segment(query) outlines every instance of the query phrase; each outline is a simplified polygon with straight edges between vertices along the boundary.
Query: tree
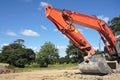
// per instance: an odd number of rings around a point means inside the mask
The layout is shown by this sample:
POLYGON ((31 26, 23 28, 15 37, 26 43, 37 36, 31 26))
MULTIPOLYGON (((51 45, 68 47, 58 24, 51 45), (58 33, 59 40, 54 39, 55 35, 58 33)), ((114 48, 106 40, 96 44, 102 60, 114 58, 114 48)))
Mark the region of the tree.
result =
POLYGON ((28 49, 24 47, 20 44, 18 43, 13 43, 11 44, 7 45, 9 46, 3 46, 2 51, 0 55, 0 61, 3 62, 4 62, 17 67, 25 67, 26 64, 29 64, 35 60, 35 54, 32 49, 28 49))
POLYGON ((24 40, 22 39, 18 39, 14 41, 14 43, 23 44, 24 42, 24 40))
MULTIPOLYGON (((116 33, 119 34, 120 30, 120 15, 118 16, 113 18, 109 23, 110 27, 114 33, 115 35, 116 33)), ((118 52, 119 54, 119 48, 117 48, 118 52)), ((120 60, 117 61, 120 63, 120 60)), ((116 48, 118 45, 117 43, 117 45, 116 48)), ((106 51, 106 48, 105 49, 106 51)))
POLYGON ((116 17, 114 17, 109 23, 110 27, 113 31, 114 33, 118 31, 120 31, 120 16, 116 17))
POLYGON ((65 57, 61 57, 60 59, 59 57, 59 64, 63 64, 67 61, 65 61, 65 57))
POLYGON ((70 40, 69 43, 67 50, 66 48, 66 54, 67 54, 66 58, 73 63, 75 63, 79 62, 82 57, 83 52, 76 47, 70 40), (70 59, 69 60, 69 58, 70 58, 70 59))
POLYGON ((13 42, 16 43, 22 46, 23 47, 24 47, 26 46, 22 44, 25 42, 23 39, 18 39, 13 42))
POLYGON ((46 66, 47 68, 48 64, 50 64, 56 63, 56 60, 57 62, 59 57, 58 50, 55 46, 55 45, 50 42, 45 42, 44 45, 43 45, 38 53, 37 58, 37 62, 39 63, 41 67, 46 66))

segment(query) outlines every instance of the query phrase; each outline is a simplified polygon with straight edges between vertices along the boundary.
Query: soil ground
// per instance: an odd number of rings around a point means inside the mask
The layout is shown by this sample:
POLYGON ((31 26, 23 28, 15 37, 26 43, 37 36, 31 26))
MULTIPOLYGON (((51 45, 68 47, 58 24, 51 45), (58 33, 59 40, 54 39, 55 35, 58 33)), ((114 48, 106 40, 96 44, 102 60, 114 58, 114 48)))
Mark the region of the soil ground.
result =
POLYGON ((106 75, 97 75, 93 74, 95 75, 91 74, 81 74, 79 70, 80 69, 74 68, 70 68, 68 69, 61 69, 45 70, 33 70, 29 72, 12 73, 4 74, 0 74, 0 80, 120 80, 120 72, 118 72, 106 75))

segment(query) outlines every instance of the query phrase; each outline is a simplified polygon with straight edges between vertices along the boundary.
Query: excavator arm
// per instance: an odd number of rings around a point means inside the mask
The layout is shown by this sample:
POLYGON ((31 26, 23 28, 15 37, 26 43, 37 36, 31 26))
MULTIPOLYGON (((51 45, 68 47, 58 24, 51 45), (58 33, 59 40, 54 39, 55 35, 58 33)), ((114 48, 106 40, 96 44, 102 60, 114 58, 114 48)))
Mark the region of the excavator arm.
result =
POLYGON ((74 27, 74 24, 78 24, 82 26, 84 26, 90 28, 91 28, 98 31, 101 37, 110 56, 112 56, 112 54, 116 53, 116 48, 115 37, 114 35, 108 26, 105 22, 93 16, 91 16, 79 13, 66 10, 60 10, 53 8, 49 5, 46 8, 46 16, 55 24, 58 29, 59 30, 69 38, 78 48, 84 52, 85 52, 85 56, 84 59, 86 60, 90 57, 95 54, 95 50, 94 49, 89 43, 78 30, 78 29, 74 27))

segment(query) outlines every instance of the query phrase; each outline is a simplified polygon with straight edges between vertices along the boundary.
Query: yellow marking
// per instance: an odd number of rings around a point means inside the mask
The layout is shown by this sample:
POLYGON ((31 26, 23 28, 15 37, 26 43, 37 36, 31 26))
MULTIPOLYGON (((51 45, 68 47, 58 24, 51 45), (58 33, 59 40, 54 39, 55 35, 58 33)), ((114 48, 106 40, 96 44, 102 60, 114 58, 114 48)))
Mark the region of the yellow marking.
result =
POLYGON ((74 32, 75 30, 75 34, 76 33, 79 31, 75 28, 74 32))

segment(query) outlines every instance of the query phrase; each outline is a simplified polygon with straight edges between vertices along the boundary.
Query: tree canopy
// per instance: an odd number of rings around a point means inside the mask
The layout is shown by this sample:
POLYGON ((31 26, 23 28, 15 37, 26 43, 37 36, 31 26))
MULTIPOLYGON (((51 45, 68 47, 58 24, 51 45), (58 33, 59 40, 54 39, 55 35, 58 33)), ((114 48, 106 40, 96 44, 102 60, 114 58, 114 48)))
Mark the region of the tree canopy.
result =
POLYGON ((40 65, 41 66, 46 66, 47 68, 48 64, 52 64, 57 62, 59 57, 58 50, 55 46, 55 45, 50 42, 45 42, 44 45, 43 45, 38 53, 37 57, 37 61, 40 65))
POLYGON ((7 45, 9 46, 3 46, 2 51, 0 55, 0 62, 4 62, 17 67, 25 67, 26 64, 29 64, 35 60, 35 54, 32 49, 28 49, 24 47, 19 43, 13 43, 11 44, 7 45))
POLYGON ((109 24, 111 29, 112 29, 114 33, 118 31, 120 31, 120 16, 116 17, 114 17, 110 22, 109 24))
POLYGON ((82 57, 83 52, 76 47, 70 40, 69 43, 67 50, 66 48, 66 55, 67 53, 66 57, 68 59, 69 57, 70 60, 69 61, 73 62, 71 63, 75 63, 79 62, 82 57))

